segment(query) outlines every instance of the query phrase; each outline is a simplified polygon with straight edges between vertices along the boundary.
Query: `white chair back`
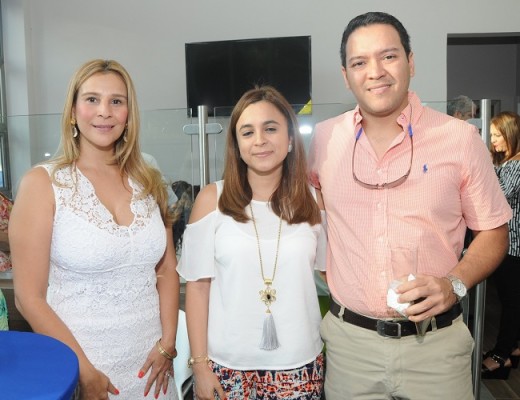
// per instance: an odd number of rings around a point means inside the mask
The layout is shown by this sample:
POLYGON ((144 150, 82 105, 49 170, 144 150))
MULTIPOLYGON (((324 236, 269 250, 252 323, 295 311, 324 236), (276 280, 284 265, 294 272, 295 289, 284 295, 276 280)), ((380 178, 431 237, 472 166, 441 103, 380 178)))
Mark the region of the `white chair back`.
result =
POLYGON ((192 384, 192 370, 187 365, 188 360, 190 357, 190 351, 185 313, 183 310, 179 310, 176 343, 177 356, 174 360, 174 373, 178 396, 178 400, 183 400, 191 388, 192 384))

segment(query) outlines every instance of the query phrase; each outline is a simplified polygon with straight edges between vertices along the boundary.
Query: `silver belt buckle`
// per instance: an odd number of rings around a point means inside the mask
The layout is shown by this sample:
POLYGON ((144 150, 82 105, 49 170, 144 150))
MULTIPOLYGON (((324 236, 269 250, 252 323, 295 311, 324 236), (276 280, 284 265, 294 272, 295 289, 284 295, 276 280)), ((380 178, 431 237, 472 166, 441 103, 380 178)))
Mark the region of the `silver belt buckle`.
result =
POLYGON ((391 320, 377 320, 377 332, 380 336, 397 339, 401 338, 401 326, 400 322, 395 321, 391 320), (386 326, 396 326, 397 328, 397 334, 395 335, 390 335, 386 333, 386 326))

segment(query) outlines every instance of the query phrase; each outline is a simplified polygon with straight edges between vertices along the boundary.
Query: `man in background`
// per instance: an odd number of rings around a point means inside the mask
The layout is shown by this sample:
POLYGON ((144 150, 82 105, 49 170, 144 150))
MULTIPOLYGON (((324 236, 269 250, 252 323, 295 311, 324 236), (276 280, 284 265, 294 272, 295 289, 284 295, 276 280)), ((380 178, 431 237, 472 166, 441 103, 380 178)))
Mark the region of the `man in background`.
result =
POLYGON ((477 108, 475 103, 468 96, 460 95, 448 101, 447 106, 447 111, 448 115, 452 116, 458 119, 466 121, 475 118, 477 108))

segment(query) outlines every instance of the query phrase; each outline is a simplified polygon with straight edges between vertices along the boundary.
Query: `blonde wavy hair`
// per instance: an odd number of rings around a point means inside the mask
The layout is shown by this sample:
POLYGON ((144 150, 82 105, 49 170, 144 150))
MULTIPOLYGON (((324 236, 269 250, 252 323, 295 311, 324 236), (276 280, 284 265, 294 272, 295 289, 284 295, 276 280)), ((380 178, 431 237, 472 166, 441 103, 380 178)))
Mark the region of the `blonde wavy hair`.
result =
POLYGON ((77 100, 78 91, 85 81, 96 74, 115 74, 121 78, 125 84, 127 91, 128 111, 127 126, 123 135, 115 142, 112 163, 118 165, 122 176, 126 174, 143 187, 141 195, 143 197, 150 195, 157 201, 165 226, 171 226, 172 220, 168 207, 168 196, 165 184, 159 171, 149 166, 142 156, 139 143, 140 120, 135 88, 130 76, 124 67, 116 61, 110 60, 94 59, 83 64, 75 73, 70 80, 62 116, 60 147, 58 153, 51 161, 55 166, 51 175, 52 180, 56 183, 55 172, 63 167, 74 166, 80 155, 80 136, 74 137, 73 110, 77 100))

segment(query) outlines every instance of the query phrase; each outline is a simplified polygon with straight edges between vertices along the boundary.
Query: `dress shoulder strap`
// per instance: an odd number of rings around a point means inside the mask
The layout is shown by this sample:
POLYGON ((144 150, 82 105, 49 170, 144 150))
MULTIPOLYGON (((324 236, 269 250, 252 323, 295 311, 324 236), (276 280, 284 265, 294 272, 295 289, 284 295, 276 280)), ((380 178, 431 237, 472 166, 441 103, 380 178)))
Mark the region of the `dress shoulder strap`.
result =
POLYGON ((42 163, 44 164, 38 164, 33 167, 38 168, 42 168, 46 170, 50 177, 52 169, 52 167, 51 165, 47 163, 42 163))

